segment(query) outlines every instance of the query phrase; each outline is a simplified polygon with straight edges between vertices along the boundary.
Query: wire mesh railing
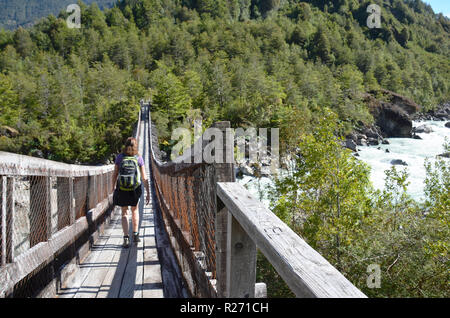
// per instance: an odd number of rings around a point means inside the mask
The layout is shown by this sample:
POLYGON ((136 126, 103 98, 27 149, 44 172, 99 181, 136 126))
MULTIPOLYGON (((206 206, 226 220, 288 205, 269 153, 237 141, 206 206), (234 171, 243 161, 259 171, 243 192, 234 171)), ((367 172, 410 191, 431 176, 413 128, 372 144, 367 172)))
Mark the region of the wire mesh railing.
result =
MULTIPOLYGON (((217 262, 221 260, 217 252, 224 248, 217 246, 217 242, 226 242, 218 237, 217 227, 216 182, 234 181, 234 175, 233 164, 217 163, 195 162, 194 158, 199 150, 203 151, 208 141, 202 137, 184 154, 192 154, 182 156, 170 162, 164 162, 161 157, 161 153, 159 149, 156 129, 152 125, 150 117, 150 141, 152 178, 155 190, 169 234, 172 238, 172 244, 176 252, 179 264, 189 288, 195 296, 204 297, 216 296, 217 262), (186 161, 185 156, 192 156, 186 161)), ((230 127, 230 122, 221 122, 213 125, 213 127, 223 131, 230 127)), ((225 139, 223 145, 227 145, 225 139)))
POLYGON ((26 280, 41 267, 46 265, 54 253, 74 240, 75 236, 80 233, 80 223, 76 232, 74 226, 80 218, 86 216, 86 211, 93 210, 103 201, 110 201, 110 197, 113 190, 112 177, 114 166, 88 167, 71 165, 15 154, 0 152, 0 209, 1 213, 0 222, 0 279, 2 283, 0 287, 0 296, 4 296, 11 292, 16 284, 26 284, 26 280))
MULTIPOLYGON (((112 207, 113 193, 115 186, 113 179, 114 165, 100 166, 83 166, 66 164, 12 153, 0 152, 0 297, 15 295, 29 297, 32 291, 18 292, 16 295, 16 289, 32 289, 30 285, 36 286, 36 291, 45 288, 48 281, 55 278, 52 262, 59 266, 62 261, 58 253, 71 244, 88 232, 89 226, 101 220, 101 216, 112 207)), ((138 122, 134 130, 133 136, 139 139, 142 112, 140 110, 138 122)))

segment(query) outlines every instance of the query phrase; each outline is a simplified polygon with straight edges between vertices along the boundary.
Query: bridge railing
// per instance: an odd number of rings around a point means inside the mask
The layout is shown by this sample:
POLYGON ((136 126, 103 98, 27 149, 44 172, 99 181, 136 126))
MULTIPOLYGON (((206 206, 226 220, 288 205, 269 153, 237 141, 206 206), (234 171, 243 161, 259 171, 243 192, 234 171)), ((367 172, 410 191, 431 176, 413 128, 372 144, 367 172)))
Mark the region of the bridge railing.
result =
POLYGON ((227 258, 226 283, 225 295, 233 297, 254 297, 256 273, 256 248, 260 250, 274 267, 297 297, 365 298, 366 296, 348 280, 322 256, 310 246, 262 203, 254 198, 243 186, 237 183, 217 183, 217 192, 219 200, 219 209, 228 216, 227 258))
POLYGON ((86 167, 66 164, 15 154, 0 152, 0 190, 1 216, 0 221, 1 237, 0 295, 4 296, 12 291, 18 283, 25 284, 28 276, 54 260, 54 256, 65 247, 72 243, 84 231, 88 228, 89 222, 95 222, 99 217, 112 203, 112 194, 113 189, 112 176, 114 166, 86 167))
MULTIPOLYGON (((184 277, 193 296, 200 297, 219 297, 244 298, 264 295, 264 286, 262 292, 256 288, 256 269, 257 248, 262 252, 295 294, 299 297, 366 297, 350 282, 336 269, 260 202, 253 198, 245 188, 235 182, 233 163, 192 163, 198 153, 204 149, 209 140, 203 136, 183 155, 170 162, 162 162, 155 129, 150 124, 152 172, 153 182, 168 233, 184 277)), ((212 126, 223 131, 230 127, 229 122, 221 122, 212 126)), ((235 142, 223 137, 223 150, 234 149, 234 144, 227 148, 227 142, 235 142)), ((224 159, 228 155, 223 151, 224 159)))
MULTIPOLYGON (((0 152, 0 297, 11 296, 28 297, 41 292, 58 276, 60 282, 65 281, 58 270, 68 265, 66 261, 75 258, 77 263, 87 252, 92 241, 98 234, 97 229, 102 226, 106 212, 111 210, 114 190, 113 177, 114 165, 98 166, 83 166, 66 164, 43 159, 4 152, 0 152)), ((134 130, 134 137, 139 138, 140 120, 134 130)), ((55 286, 51 286, 49 296, 55 293, 55 286)), ((72 272, 67 267, 65 276, 72 272)))
MULTIPOLYGON (((188 287, 192 294, 199 297, 217 297, 216 288, 217 269, 216 261, 218 257, 217 246, 217 228, 221 224, 217 221, 216 212, 216 182, 221 181, 234 181, 234 173, 230 165, 222 164, 195 163, 195 152, 187 153, 171 162, 164 162, 160 152, 155 128, 150 120, 149 130, 151 155, 152 178, 155 190, 171 242, 188 287)), ((228 122, 214 124, 214 127, 223 130, 230 126, 228 122)), ((203 150, 204 146, 204 141, 200 139, 192 148, 203 150)))

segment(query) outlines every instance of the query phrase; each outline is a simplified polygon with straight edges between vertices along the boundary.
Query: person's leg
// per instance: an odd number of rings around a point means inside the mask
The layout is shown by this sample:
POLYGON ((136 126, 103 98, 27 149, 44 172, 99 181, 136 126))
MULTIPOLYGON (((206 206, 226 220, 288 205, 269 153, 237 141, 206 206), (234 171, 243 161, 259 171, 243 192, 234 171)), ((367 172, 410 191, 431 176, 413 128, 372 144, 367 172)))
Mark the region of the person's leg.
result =
POLYGON ((128 211, 128 207, 122 207, 122 227, 124 235, 125 236, 129 236, 129 224, 128 211))
POLYGON ((139 235, 139 211, 136 205, 135 207, 131 207, 132 215, 133 234, 133 239, 135 242, 136 243, 140 242, 139 235))
POLYGON ((132 218, 133 232, 135 233, 139 231, 139 214, 138 207, 136 206, 132 207, 131 208, 132 214, 132 218))

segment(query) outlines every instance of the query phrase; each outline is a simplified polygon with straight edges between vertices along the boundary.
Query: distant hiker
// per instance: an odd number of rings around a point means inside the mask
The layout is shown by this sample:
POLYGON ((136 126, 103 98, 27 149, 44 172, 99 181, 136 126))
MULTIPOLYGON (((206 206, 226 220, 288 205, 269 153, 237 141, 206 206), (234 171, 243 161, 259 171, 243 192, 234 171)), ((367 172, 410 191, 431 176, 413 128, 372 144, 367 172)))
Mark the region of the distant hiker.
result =
POLYGON ((129 137, 126 142, 121 153, 116 157, 113 179, 116 184, 116 188, 114 192, 113 199, 114 205, 122 207, 122 225, 124 237, 123 247, 128 248, 130 242, 129 231, 128 207, 131 207, 132 214, 133 240, 136 243, 140 242, 139 235, 139 213, 137 206, 142 193, 142 183, 144 183, 147 192, 146 203, 148 206, 150 197, 149 185, 145 171, 144 162, 143 158, 138 153, 138 144, 135 138, 129 137))

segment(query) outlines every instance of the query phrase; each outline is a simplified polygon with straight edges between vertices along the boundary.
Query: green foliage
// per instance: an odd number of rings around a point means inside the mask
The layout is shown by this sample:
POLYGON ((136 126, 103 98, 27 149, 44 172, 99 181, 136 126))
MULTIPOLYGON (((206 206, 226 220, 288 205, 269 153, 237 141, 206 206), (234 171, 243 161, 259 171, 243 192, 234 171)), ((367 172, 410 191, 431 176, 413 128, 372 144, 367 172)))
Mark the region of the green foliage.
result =
MULTIPOLYGON (((11 1, 1 0, 0 30, 0 149, 74 163, 105 163, 129 135, 136 120, 138 100, 146 97, 153 101, 153 117, 164 145, 171 145, 170 132, 177 126, 190 127, 192 118, 201 115, 205 124, 229 119, 233 126, 280 127, 282 153, 297 154, 295 172, 278 181, 274 196, 276 213, 369 296, 448 296, 448 252, 449 170, 447 162, 440 160, 427 164, 426 203, 420 207, 406 195, 407 174, 394 169, 387 172, 387 191, 380 193, 371 191, 367 168, 341 147, 339 136, 345 135, 356 125, 372 122, 363 98, 367 91, 385 88, 411 98, 426 110, 449 100, 450 66, 450 21, 442 15, 436 15, 423 1, 377 0, 382 9, 382 29, 369 29, 366 24, 369 1, 279 0, 268 1, 250 0, 215 1, 203 0, 119 0, 115 8, 102 10, 110 1, 96 1, 100 7, 79 2, 82 12, 82 29, 69 29, 65 22, 67 1, 11 1), (366 285, 367 265, 377 263, 382 268, 382 289, 368 289, 366 285), (33 27, 4 31, 1 27, 14 28, 36 21, 33 27), (35 20, 48 14, 50 10, 57 15, 35 20)), ((258 277, 269 284, 270 296, 292 296, 264 257, 258 256, 258 277)))
MULTIPOLYGON (((406 170, 399 171, 394 167, 386 171, 386 183, 383 192, 372 190, 365 165, 357 161, 343 149, 339 147, 338 136, 340 130, 335 115, 325 114, 323 120, 318 123, 314 132, 303 137, 298 146, 299 155, 295 161, 295 168, 277 181, 272 193, 275 213, 369 297, 448 297, 449 263, 449 166, 448 161, 439 160, 433 165, 426 163, 427 172, 426 187, 427 201, 422 205, 418 204, 407 194, 408 182, 408 174, 406 170), (367 284, 368 265, 379 265, 381 272, 381 288, 369 288, 367 284)), ((283 297, 292 296, 278 275, 263 257, 258 257, 260 277, 266 279, 270 296, 283 297)))
POLYGON ((342 148, 340 139, 335 136, 342 130, 342 126, 337 124, 337 116, 326 109, 321 118, 316 124, 313 133, 304 135, 298 146, 298 156, 295 161, 295 169, 286 177, 282 177, 276 184, 275 198, 279 198, 276 202, 274 208, 275 213, 280 213, 292 228, 303 236, 313 248, 317 249, 327 258, 340 266, 340 255, 345 247, 351 244, 360 230, 360 226, 366 216, 367 206, 370 201, 369 194, 370 187, 369 170, 367 166, 353 157, 349 150, 342 148))

